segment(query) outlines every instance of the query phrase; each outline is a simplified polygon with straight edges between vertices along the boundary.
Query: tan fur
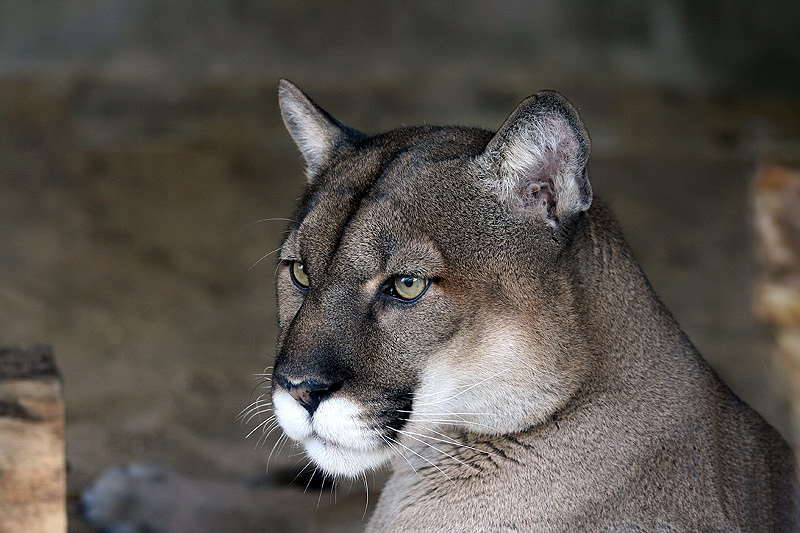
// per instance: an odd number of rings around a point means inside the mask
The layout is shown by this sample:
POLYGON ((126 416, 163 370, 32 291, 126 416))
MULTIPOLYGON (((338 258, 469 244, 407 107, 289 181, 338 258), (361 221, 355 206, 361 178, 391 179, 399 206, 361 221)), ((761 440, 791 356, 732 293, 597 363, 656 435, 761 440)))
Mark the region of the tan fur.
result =
POLYGON ((654 293, 603 203, 594 198, 586 171, 590 140, 574 108, 556 92, 542 92, 524 101, 496 133, 464 128, 409 127, 370 138, 340 124, 289 82, 282 81, 280 96, 288 128, 310 164, 309 187, 281 252, 281 274, 278 282, 280 335, 273 382, 278 420, 328 475, 356 476, 389 460, 394 470, 367 529, 371 531, 575 531, 588 530, 775 531, 797 529, 796 490, 792 452, 778 434, 719 380, 654 293), (429 280, 428 290, 414 302, 402 302, 390 291, 393 278, 405 274, 429 280), (311 285, 298 287, 290 277, 291 262, 304 263, 311 285), (296 405, 287 392, 308 399, 314 393, 322 406, 342 406, 338 410, 296 405))

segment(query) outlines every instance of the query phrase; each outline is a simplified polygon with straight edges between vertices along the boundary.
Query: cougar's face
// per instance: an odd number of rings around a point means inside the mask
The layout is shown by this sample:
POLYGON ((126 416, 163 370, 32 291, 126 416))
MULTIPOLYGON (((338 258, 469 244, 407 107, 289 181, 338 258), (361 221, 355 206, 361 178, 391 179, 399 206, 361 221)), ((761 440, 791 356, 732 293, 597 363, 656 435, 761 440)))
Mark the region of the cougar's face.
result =
POLYGON ((280 338, 272 381, 274 414, 287 435, 302 444, 309 455, 328 475, 356 476, 391 459, 451 438, 451 431, 498 434, 521 431, 550 417, 578 387, 583 373, 580 335, 572 318, 569 284, 565 282, 562 243, 569 242, 566 227, 590 205, 592 193, 584 170, 590 142, 573 107, 557 93, 543 92, 524 100, 496 133, 466 128, 415 127, 369 138, 336 120, 285 79, 279 83, 279 99, 285 125, 307 163, 308 188, 296 218, 281 249, 278 284, 280 338))
POLYGON ((427 213, 429 199, 421 190, 425 180, 412 152, 392 154, 378 147, 361 152, 336 166, 307 195, 296 222, 282 246, 278 284, 280 337, 273 379, 273 404, 278 419, 287 436, 302 443, 309 456, 330 475, 354 476, 384 463, 402 445, 428 365, 434 353, 443 350, 459 329, 464 316, 447 288, 452 281, 452 268, 431 225, 437 221, 427 213))
MULTIPOLYGON (((440 438, 444 425, 481 433, 498 433, 524 428, 530 421, 530 397, 528 339, 514 324, 519 295, 509 291, 519 267, 492 242, 510 242, 516 238, 501 224, 497 206, 466 172, 467 158, 431 157, 431 142, 438 147, 445 140, 434 137, 405 141, 400 149, 375 143, 339 162, 308 191, 296 222, 281 248, 278 287, 280 337, 273 377, 273 402, 276 416, 287 436, 301 443, 311 458, 329 475, 356 476, 406 451, 414 441, 440 438)), ((460 150, 468 154, 482 148, 482 134, 472 133, 460 150)), ((545 403, 549 384, 543 379, 540 396, 545 403)))

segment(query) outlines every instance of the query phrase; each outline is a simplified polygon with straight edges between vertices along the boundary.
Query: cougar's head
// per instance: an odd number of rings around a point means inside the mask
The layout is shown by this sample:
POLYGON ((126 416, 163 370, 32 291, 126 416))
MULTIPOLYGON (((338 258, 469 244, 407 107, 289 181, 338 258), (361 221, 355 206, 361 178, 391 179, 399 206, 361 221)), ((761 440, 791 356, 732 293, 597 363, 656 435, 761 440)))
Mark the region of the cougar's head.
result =
POLYGON ((277 286, 280 333, 272 383, 274 409, 282 429, 329 475, 356 476, 379 466, 415 443, 444 437, 451 430, 489 434, 516 433, 546 420, 571 397, 586 373, 584 349, 574 318, 563 263, 570 236, 593 197, 585 172, 590 143, 574 108, 559 94, 544 91, 523 101, 496 133, 475 129, 427 126, 401 129, 370 137, 341 124, 285 79, 278 86, 283 120, 307 162, 307 190, 282 248, 277 286))

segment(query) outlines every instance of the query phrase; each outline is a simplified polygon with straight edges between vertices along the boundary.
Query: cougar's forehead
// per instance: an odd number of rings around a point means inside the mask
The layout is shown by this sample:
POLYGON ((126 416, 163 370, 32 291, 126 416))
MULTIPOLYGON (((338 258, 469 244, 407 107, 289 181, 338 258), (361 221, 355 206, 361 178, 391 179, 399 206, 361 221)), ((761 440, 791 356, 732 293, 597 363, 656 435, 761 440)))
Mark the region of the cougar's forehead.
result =
MULTIPOLYGON (((305 262, 311 269, 345 268, 365 273, 386 269, 395 272, 407 272, 429 277, 436 275, 433 271, 408 271, 411 266, 436 270, 442 262, 437 243, 441 237, 448 237, 447 222, 442 216, 442 211, 449 211, 449 218, 458 217, 458 209, 446 209, 445 203, 458 204, 464 202, 455 191, 463 191, 468 185, 466 176, 453 171, 453 162, 448 152, 456 149, 440 131, 424 132, 402 142, 388 142, 362 147, 335 163, 306 196, 297 217, 297 224, 284 243, 284 254, 305 262), (436 172, 440 168, 445 175, 436 172)), ((471 151, 478 152, 482 138, 478 135, 472 141, 471 151)))

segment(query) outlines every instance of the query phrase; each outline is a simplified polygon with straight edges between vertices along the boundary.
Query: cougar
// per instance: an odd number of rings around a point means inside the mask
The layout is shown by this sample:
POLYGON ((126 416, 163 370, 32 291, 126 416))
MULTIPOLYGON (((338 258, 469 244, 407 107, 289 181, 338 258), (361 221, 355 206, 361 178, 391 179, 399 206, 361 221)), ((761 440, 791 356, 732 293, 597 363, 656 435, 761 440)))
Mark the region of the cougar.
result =
MULTIPOLYGON (((280 250, 277 286, 280 331, 271 384, 273 411, 284 433, 303 447, 316 469, 329 478, 365 478, 368 472, 389 465, 392 472, 365 529, 371 532, 626 531, 788 531, 798 529, 796 468, 791 450, 775 430, 729 390, 706 363, 651 288, 607 207, 593 194, 587 171, 591 141, 574 107, 557 92, 543 91, 522 101, 496 133, 474 128, 419 126, 368 136, 337 121, 288 80, 279 83, 279 101, 284 122, 306 162, 307 189, 280 250)), ((172 471, 144 465, 109 470, 82 498, 88 518, 108 530, 198 531, 319 530, 338 526, 310 523, 317 497, 304 498, 274 485, 268 492, 185 478, 172 471)))
POLYGON ((593 530, 776 531, 797 529, 795 465, 792 452, 779 434, 717 377, 655 294, 608 209, 593 193, 587 171, 591 141, 575 108, 558 92, 542 91, 524 100, 495 133, 474 128, 419 126, 368 136, 338 121, 286 79, 278 85, 283 121, 306 162, 307 189, 281 249, 277 286, 280 330, 272 382, 273 409, 285 434, 301 444, 316 466, 328 476, 357 478, 388 463, 393 470, 367 527, 368 531, 570 531, 593 530))

